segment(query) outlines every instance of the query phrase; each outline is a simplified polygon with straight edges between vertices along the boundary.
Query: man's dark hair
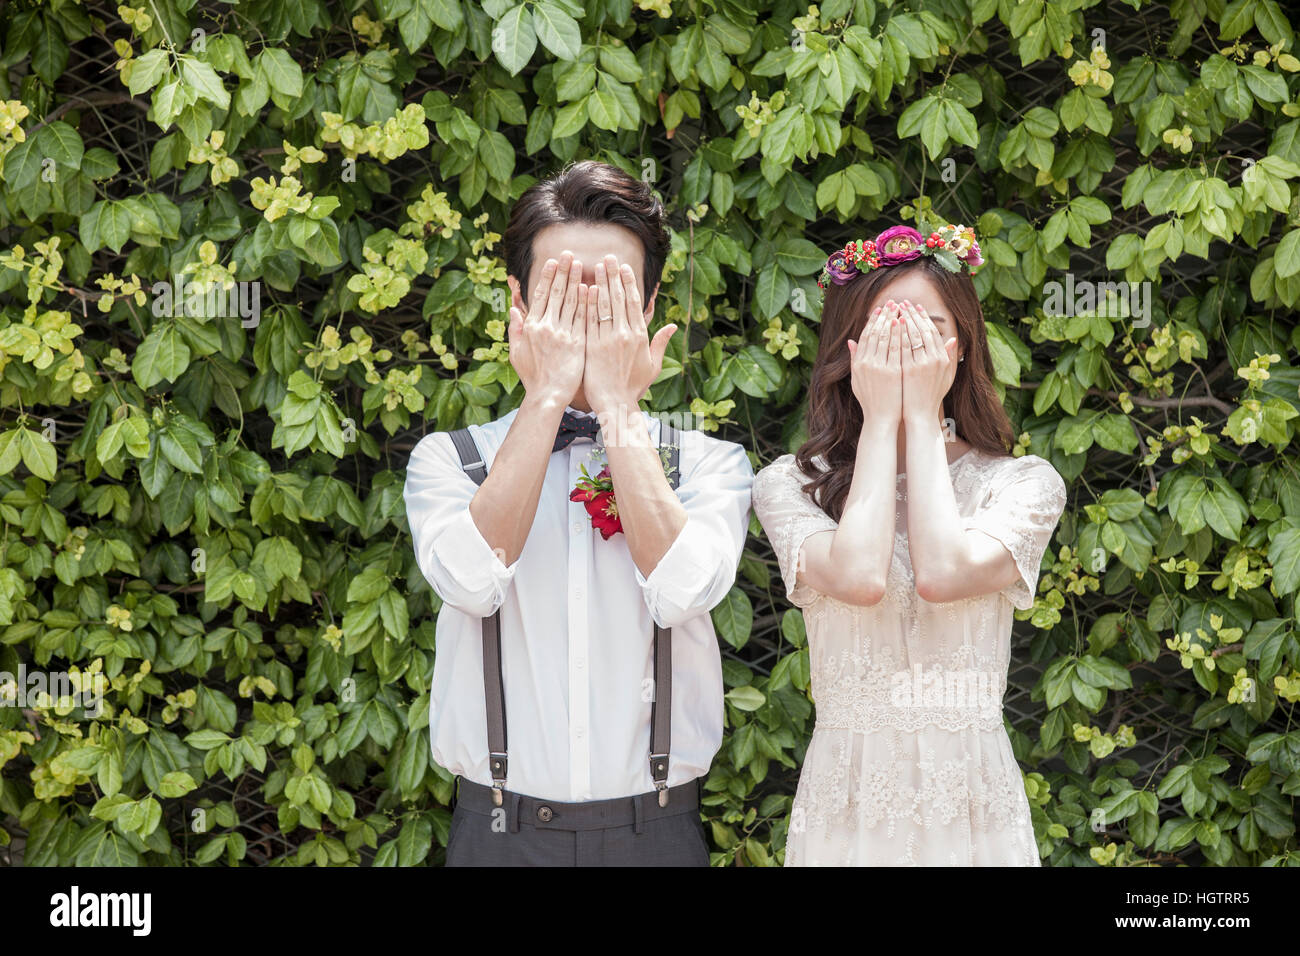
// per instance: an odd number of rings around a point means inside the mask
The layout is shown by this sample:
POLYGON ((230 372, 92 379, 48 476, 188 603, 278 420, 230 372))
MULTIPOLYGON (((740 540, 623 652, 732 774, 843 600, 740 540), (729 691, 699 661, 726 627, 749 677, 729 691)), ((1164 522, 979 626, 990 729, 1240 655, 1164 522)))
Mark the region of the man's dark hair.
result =
POLYGON ((648 185, 615 166, 591 159, 568 165, 555 175, 531 185, 514 205, 503 239, 507 272, 519 281, 525 302, 529 299, 529 281, 532 262, 532 241, 539 231, 550 225, 572 222, 589 223, 610 223, 627 228, 641 240, 644 250, 643 272, 645 285, 641 295, 646 301, 659 282, 670 247, 670 237, 664 224, 665 210, 648 185))

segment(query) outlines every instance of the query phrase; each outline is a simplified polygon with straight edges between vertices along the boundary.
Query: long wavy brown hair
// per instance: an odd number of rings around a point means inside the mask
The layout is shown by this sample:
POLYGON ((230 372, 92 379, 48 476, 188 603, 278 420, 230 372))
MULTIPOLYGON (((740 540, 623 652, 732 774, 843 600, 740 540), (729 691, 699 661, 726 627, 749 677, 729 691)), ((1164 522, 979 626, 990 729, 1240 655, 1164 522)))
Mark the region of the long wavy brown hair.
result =
POLYGON ((956 434, 975 448, 993 455, 1007 455, 1014 439, 1014 430, 993 386, 993 368, 981 306, 969 274, 950 272, 930 257, 924 255, 912 261, 871 271, 842 286, 831 284, 826 287, 820 330, 820 343, 809 386, 807 417, 808 438, 795 454, 796 462, 805 475, 816 475, 803 488, 830 517, 839 521, 851 483, 864 414, 851 386, 851 358, 845 343, 850 337, 858 341, 874 304, 881 299, 888 286, 909 273, 921 271, 938 293, 954 318, 962 361, 958 365, 953 383, 943 402, 945 417, 954 420, 956 434), (822 472, 812 461, 820 455, 828 467, 822 472))

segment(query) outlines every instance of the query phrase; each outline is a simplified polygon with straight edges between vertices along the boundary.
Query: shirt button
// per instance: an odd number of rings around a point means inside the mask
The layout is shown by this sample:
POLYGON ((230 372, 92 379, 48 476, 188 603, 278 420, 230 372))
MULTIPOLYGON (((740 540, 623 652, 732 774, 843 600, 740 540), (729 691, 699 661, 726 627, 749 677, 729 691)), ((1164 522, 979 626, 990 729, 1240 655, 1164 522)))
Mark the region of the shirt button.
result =
POLYGON ((543 823, 550 822, 553 817, 553 811, 549 806, 543 805, 538 809, 537 814, 538 819, 543 823))
POLYGON ((580 657, 576 659, 576 668, 580 669, 584 668, 585 664, 585 659, 580 657))
POLYGON ((582 590, 577 588, 574 592, 574 598, 577 600, 581 600, 583 596, 582 590))
POLYGON ((575 522, 573 525, 573 534, 579 534, 582 532, 583 528, 582 524, 579 522, 575 522))
POLYGON ((575 736, 580 739, 584 737, 585 729, 581 726, 577 728, 576 727, 575 736))

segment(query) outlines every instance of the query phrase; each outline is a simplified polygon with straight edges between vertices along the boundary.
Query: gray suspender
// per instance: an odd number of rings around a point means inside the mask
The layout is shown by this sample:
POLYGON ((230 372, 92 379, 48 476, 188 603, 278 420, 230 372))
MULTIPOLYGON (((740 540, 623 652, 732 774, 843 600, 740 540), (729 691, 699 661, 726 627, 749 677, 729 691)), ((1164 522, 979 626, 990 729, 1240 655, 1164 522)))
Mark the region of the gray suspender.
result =
MULTIPOLYGON (((651 714, 650 770, 658 793, 658 801, 661 807, 666 806, 668 801, 667 781, 669 769, 672 675, 671 655, 672 651, 671 628, 664 628, 654 621, 653 630, 653 660, 654 678, 651 714)), ((680 477, 680 445, 676 428, 661 417, 659 432, 659 447, 668 446, 667 475, 671 489, 677 489, 680 477)))
MULTIPOLYGON (((481 619, 483 669, 489 755, 489 766, 492 776, 496 805, 500 806, 507 772, 506 723, 503 680, 501 668, 500 613, 499 607, 492 615, 481 619)), ((468 429, 463 428, 451 432, 450 436, 455 446, 465 471, 477 485, 481 485, 487 474, 486 467, 468 429)))
MULTIPOLYGON (((501 805, 508 767, 504 688, 501 667, 500 608, 491 615, 482 619, 483 668, 490 771, 493 779, 494 803, 501 805)), ((671 660, 671 628, 663 628, 655 621, 653 641, 654 690, 651 709, 650 771, 662 806, 667 806, 667 782, 670 764, 672 667, 671 660)), ((462 428, 449 433, 465 471, 476 484, 481 485, 487 474, 486 466, 468 429, 462 428)), ((678 487, 680 476, 680 450, 676 428, 661 418, 659 434, 660 447, 668 446, 668 480, 673 490, 678 487)))

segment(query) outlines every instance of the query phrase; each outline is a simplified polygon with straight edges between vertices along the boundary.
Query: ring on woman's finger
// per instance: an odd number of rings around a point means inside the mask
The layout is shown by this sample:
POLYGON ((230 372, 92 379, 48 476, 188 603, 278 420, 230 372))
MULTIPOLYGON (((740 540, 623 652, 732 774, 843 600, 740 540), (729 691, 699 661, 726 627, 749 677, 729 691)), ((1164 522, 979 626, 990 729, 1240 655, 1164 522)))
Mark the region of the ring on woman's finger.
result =
POLYGON ((607 315, 603 315, 599 316, 599 321, 612 321, 612 314, 607 315))

